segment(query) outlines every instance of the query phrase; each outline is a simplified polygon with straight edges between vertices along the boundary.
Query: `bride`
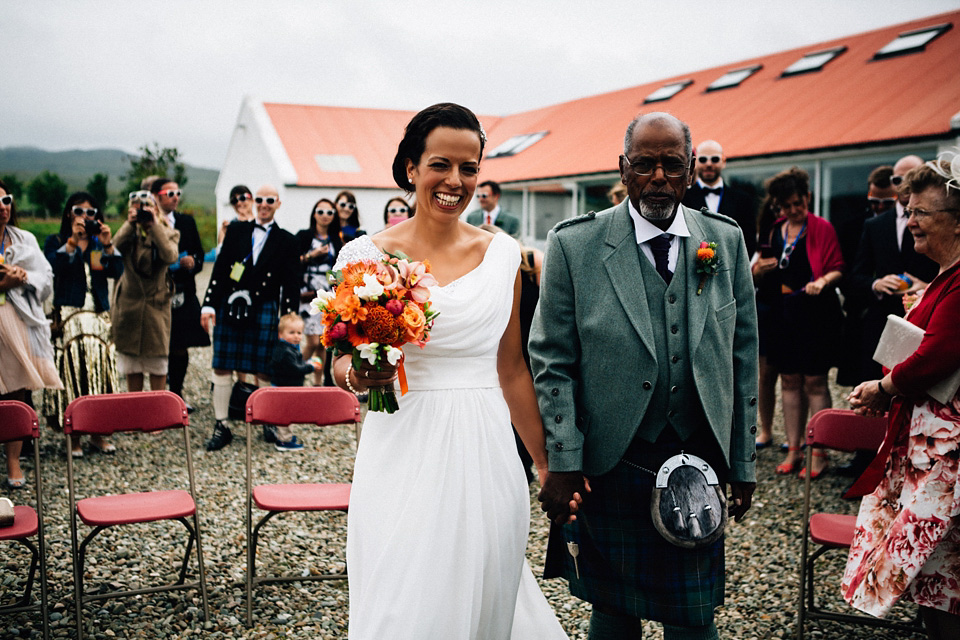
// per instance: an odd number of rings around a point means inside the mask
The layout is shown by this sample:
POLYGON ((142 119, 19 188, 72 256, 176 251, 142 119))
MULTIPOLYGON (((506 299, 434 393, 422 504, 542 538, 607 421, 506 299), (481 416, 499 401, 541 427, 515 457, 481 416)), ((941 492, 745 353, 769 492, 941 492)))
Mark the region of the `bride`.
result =
MULTIPOLYGON (((547 467, 544 433, 532 383, 522 357, 518 314, 520 253, 514 240, 503 234, 493 235, 459 220, 476 189, 485 135, 474 113, 459 105, 444 103, 422 110, 408 124, 393 163, 393 178, 402 189, 416 194, 417 215, 372 237, 364 235, 344 246, 335 269, 358 260, 379 260, 383 252, 402 253, 414 260, 429 260, 438 285, 430 288, 432 308, 439 312, 428 343, 422 350, 408 344, 404 362, 409 388, 396 414, 368 413, 357 453, 348 520, 347 562, 349 569, 350 608, 349 635, 351 639, 547 639, 567 638, 525 561, 530 511, 528 488, 511 429, 512 421, 534 460, 542 483, 547 467)), ((394 381, 396 370, 353 369, 349 356, 340 356, 333 366, 337 385, 358 393, 394 381)))

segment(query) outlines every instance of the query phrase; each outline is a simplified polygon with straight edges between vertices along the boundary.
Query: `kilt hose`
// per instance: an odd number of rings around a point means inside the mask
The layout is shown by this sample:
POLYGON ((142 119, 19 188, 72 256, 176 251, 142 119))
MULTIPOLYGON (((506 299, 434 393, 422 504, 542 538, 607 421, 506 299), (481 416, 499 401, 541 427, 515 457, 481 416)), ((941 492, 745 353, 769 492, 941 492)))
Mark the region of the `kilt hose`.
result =
MULTIPOLYGON (((650 499, 656 477, 621 460, 609 473, 589 478, 592 490, 585 498, 575 522, 560 527, 552 524, 544 577, 563 577, 568 580, 572 595, 623 615, 684 627, 709 625, 713 620, 714 610, 724 602, 724 537, 701 549, 684 549, 667 542, 655 528, 650 513, 650 499), (579 545, 577 564, 579 576, 567 547, 568 541, 579 545)), ((706 457, 675 440, 632 446, 624 459, 654 471, 668 458, 684 451, 706 458, 722 478, 725 470, 718 469, 712 456, 706 457)))
POLYGON ((269 301, 257 309, 255 317, 247 326, 237 326, 227 316, 227 305, 222 305, 218 310, 213 335, 213 349, 212 368, 253 373, 268 374, 270 358, 278 337, 277 329, 279 305, 277 301, 269 301))

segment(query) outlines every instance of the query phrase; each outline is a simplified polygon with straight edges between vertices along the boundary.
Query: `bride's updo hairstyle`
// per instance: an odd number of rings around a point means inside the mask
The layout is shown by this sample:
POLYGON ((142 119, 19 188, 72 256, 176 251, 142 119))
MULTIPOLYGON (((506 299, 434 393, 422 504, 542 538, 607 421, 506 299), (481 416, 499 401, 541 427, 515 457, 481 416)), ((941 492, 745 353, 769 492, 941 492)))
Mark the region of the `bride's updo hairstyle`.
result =
POLYGON ((406 127, 392 165, 392 171, 396 184, 406 192, 415 192, 415 187, 409 182, 406 169, 406 160, 410 160, 417 165, 424 151, 426 138, 436 127, 445 127, 476 132, 480 140, 480 156, 482 157, 486 136, 482 126, 473 112, 462 106, 452 103, 439 103, 426 108, 415 115, 406 127))

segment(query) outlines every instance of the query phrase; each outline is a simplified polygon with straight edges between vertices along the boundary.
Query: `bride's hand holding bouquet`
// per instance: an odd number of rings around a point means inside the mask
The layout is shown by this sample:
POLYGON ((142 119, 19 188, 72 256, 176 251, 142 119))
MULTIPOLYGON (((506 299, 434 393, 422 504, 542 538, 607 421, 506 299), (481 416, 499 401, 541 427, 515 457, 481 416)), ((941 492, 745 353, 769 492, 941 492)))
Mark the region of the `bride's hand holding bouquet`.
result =
POLYGON ((411 261, 401 255, 387 255, 381 262, 363 261, 350 263, 329 277, 335 288, 330 292, 320 291, 311 305, 312 313, 322 313, 323 334, 322 344, 336 355, 351 355, 351 364, 346 373, 347 386, 352 388, 351 369, 358 383, 369 389, 368 410, 392 413, 399 408, 392 383, 399 375, 401 391, 406 392, 406 384, 402 363, 403 353, 401 348, 408 343, 423 347, 429 340, 429 333, 437 313, 431 309, 429 287, 438 283, 431 274, 429 262, 411 261))

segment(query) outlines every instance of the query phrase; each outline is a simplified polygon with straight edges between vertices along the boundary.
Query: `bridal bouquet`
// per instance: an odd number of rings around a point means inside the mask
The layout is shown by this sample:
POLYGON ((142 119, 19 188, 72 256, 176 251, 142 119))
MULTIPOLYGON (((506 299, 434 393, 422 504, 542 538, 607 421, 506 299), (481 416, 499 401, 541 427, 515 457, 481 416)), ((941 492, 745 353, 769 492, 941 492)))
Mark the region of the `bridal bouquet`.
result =
MULTIPOLYGON (((358 371, 364 359, 379 370, 384 361, 392 365, 401 364, 398 373, 402 393, 406 393, 406 380, 402 362, 402 345, 414 344, 422 348, 429 340, 429 333, 437 313, 431 309, 429 287, 438 284, 431 272, 429 262, 411 261, 402 256, 388 255, 380 262, 367 261, 350 263, 340 271, 329 274, 334 291, 320 291, 311 305, 311 313, 322 313, 323 334, 322 343, 336 355, 351 354, 353 368, 358 371)), ((393 413, 398 409, 397 400, 392 387, 370 387, 368 402, 369 410, 393 413)))

